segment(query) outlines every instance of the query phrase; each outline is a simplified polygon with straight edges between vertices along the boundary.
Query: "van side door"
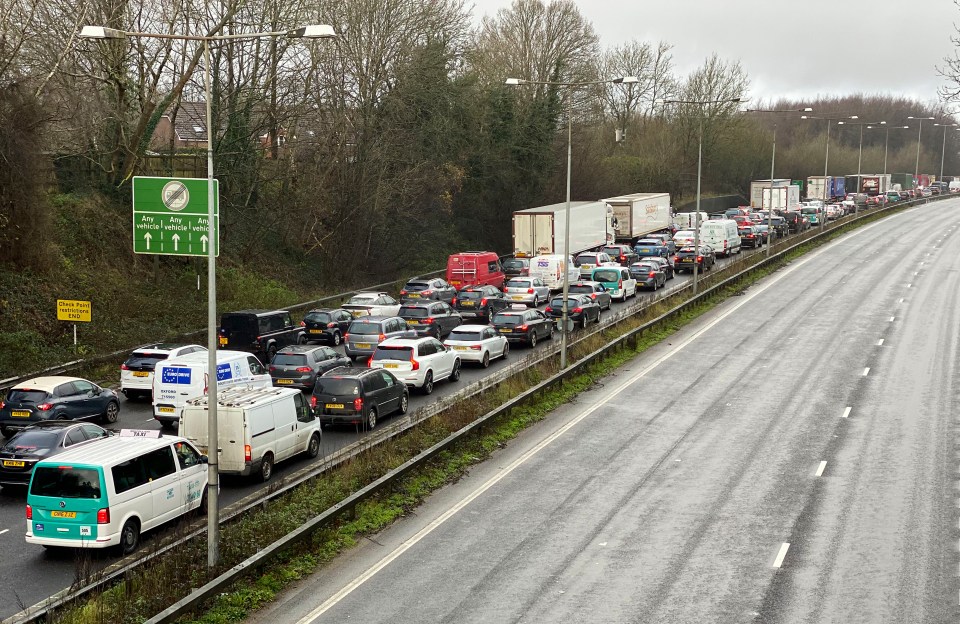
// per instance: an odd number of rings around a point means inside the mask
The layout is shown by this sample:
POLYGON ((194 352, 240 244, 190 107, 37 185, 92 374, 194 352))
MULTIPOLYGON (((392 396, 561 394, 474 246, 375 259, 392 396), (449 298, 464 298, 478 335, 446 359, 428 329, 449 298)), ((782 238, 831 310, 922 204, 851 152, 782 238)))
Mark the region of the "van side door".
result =
POLYGON ((187 442, 179 441, 173 444, 174 452, 178 463, 181 498, 181 514, 199 506, 206 484, 207 465, 200 462, 200 452, 187 442))
POLYGON ((307 402, 304 397, 303 393, 297 393, 293 398, 296 415, 295 427, 296 429, 296 439, 295 446, 293 450, 296 453, 306 450, 310 439, 314 432, 319 430, 319 422, 314 416, 307 402))
MULTIPOLYGON (((150 484, 150 494, 153 504, 153 527, 177 516, 182 512, 183 501, 180 480, 171 445, 167 445, 149 452, 139 458, 144 464, 144 468, 150 484)), ((144 528, 147 528, 147 518, 143 519, 144 528)))

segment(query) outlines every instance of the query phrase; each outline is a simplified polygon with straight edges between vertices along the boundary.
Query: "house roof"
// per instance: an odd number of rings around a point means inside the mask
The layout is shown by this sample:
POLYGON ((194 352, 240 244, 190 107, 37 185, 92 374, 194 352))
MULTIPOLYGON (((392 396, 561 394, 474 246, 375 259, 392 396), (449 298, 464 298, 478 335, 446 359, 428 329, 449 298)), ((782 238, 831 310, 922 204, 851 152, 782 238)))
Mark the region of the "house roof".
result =
POLYGON ((173 104, 168 108, 164 115, 172 119, 176 109, 176 115, 174 129, 179 139, 183 141, 196 142, 207 142, 206 119, 206 102, 198 102, 182 101, 173 104))

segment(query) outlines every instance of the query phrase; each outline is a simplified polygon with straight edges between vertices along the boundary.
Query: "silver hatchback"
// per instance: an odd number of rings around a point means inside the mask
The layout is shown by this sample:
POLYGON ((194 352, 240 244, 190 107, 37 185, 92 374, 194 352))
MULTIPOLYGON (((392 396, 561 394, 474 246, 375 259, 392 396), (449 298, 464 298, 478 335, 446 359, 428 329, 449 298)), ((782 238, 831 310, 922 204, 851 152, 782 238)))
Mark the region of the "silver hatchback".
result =
POLYGON ((514 277, 505 283, 504 290, 507 299, 513 302, 524 303, 535 307, 539 306, 541 302, 546 302, 550 296, 550 289, 541 278, 521 277, 514 277))
POLYGON ((405 320, 398 316, 369 316, 356 319, 351 322, 344 337, 344 349, 347 356, 351 358, 358 358, 372 355, 375 351, 378 344, 388 338, 400 337, 413 338, 417 337, 416 331, 408 326, 405 320))

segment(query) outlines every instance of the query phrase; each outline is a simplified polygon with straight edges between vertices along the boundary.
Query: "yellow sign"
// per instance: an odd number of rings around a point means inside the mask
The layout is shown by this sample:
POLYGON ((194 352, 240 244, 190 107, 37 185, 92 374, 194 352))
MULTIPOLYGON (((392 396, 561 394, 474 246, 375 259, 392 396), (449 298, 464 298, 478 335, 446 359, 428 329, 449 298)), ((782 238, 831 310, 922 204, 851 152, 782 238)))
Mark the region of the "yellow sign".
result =
POLYGON ((71 300, 61 300, 57 299, 57 319, 62 321, 85 322, 90 322, 92 306, 90 301, 71 300))

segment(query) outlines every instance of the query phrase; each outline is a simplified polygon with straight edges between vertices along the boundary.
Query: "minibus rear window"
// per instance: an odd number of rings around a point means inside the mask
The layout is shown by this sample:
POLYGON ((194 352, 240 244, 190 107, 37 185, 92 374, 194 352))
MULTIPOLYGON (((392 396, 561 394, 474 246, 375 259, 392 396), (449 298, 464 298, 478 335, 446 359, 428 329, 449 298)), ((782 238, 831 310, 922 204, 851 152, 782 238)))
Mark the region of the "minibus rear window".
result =
POLYGON ((101 495, 101 487, 99 474, 96 470, 79 468, 68 466, 36 466, 30 488, 30 495, 63 498, 99 499, 101 495))

